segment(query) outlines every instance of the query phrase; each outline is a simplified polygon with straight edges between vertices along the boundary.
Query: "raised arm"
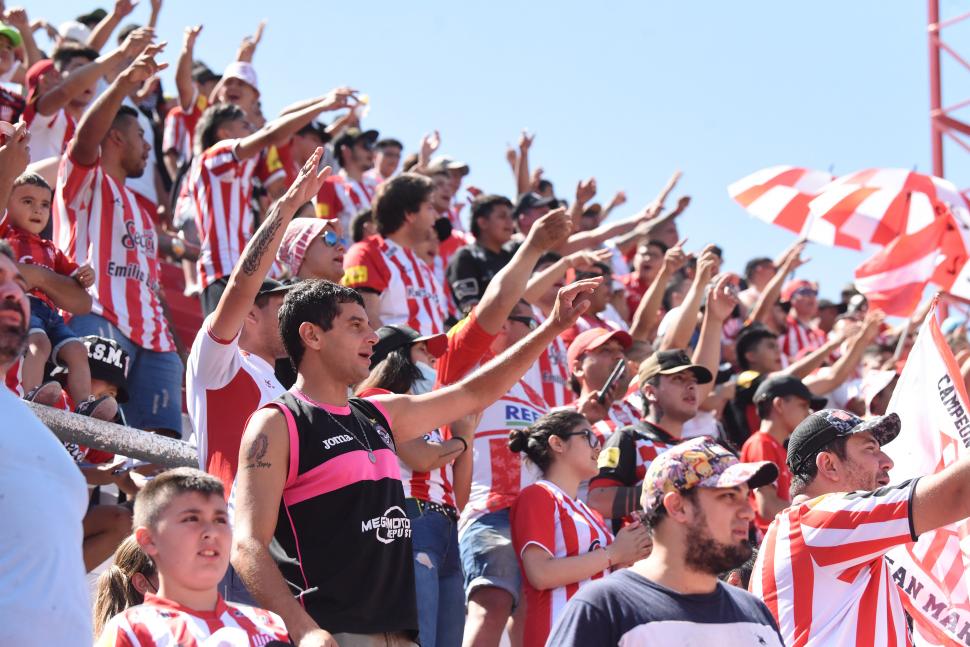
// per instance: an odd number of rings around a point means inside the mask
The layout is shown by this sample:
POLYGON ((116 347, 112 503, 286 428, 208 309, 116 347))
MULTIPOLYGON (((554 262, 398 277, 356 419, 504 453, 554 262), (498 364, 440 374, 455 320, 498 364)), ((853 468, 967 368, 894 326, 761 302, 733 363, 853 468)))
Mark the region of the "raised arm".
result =
POLYGON ((300 110, 289 113, 267 124, 256 132, 240 140, 236 148, 236 155, 240 160, 255 156, 266 147, 286 141, 301 128, 312 121, 320 112, 342 109, 356 101, 356 91, 349 88, 338 88, 333 90, 321 99, 300 110))
POLYGON ((821 395, 832 391, 845 381, 849 379, 861 361, 864 351, 877 337, 885 315, 881 311, 875 310, 868 312, 860 330, 853 336, 845 353, 835 361, 829 374, 825 376, 816 376, 810 375, 803 378, 804 383, 813 393, 821 395))
POLYGON ((799 241, 787 250, 783 257, 783 261, 778 265, 778 269, 760 294, 754 307, 749 314, 747 319, 749 323, 761 322, 767 325, 771 317, 771 310, 779 298, 783 284, 789 274, 806 263, 811 259, 802 259, 801 255, 806 243, 799 241))
POLYGON ((96 51, 100 51, 108 41, 111 35, 120 23, 122 19, 130 14, 133 10, 136 3, 131 0, 116 0, 113 10, 104 17, 95 27, 88 38, 87 45, 96 51))
POLYGON ((267 22, 264 20, 259 23, 253 36, 244 36, 236 55, 236 60, 242 62, 252 62, 256 48, 261 40, 267 22))
POLYGON ((175 81, 179 99, 179 104, 183 111, 187 113, 191 111, 196 100, 196 91, 192 77, 195 43, 203 27, 202 25, 185 27, 182 48, 180 52, 175 75, 175 81))
POLYGON ((714 245, 707 245, 698 259, 694 279, 683 302, 677 312, 678 314, 674 323, 665 333, 657 350, 681 349, 686 348, 697 325, 697 317, 707 284, 712 278, 717 262, 717 257, 713 250, 714 245))
POLYGON ((0 205, 7 205, 12 191, 14 181, 27 167, 30 155, 29 143, 30 135, 24 122, 20 122, 14 126, 14 132, 8 137, 0 148, 0 205))
MULTIPOLYGON (((694 363, 704 366, 713 375, 717 375, 720 361, 722 332, 724 323, 734 310, 738 303, 732 274, 722 274, 717 280, 709 293, 701 326, 700 338, 692 358, 694 363)), ((703 402, 715 386, 713 381, 706 384, 697 384, 696 401, 703 402)))
POLYGON ((154 30, 157 26, 158 20, 161 9, 162 4, 162 0, 151 0, 151 10, 148 25, 146 25, 154 30))
POLYGON ((279 509, 289 464, 289 439, 285 417, 279 410, 263 409, 254 413, 247 424, 241 443, 235 495, 236 503, 231 561, 246 587, 259 605, 280 615, 294 644, 299 644, 306 639, 315 638, 314 646, 337 647, 330 634, 322 630, 305 611, 288 586, 269 551, 269 546, 274 537, 279 509))
POLYGON ((560 289, 553 313, 545 322, 505 352, 459 382, 426 394, 418 395, 384 395, 375 397, 389 412, 394 422, 394 436, 401 443, 421 435, 427 431, 489 406, 508 391, 525 373, 559 334, 570 327, 589 306, 588 296, 602 281, 602 277, 577 282, 560 289))
POLYGON ((20 7, 14 7, 5 12, 5 20, 19 31, 21 36, 25 59, 23 67, 28 68, 35 63, 45 58, 37 46, 26 10, 20 7))
POLYGON ((637 342, 649 342, 651 335, 656 329, 659 324, 658 316, 667 284, 677 271, 686 264, 687 257, 683 250, 686 237, 665 252, 663 263, 660 270, 651 283, 631 319, 630 336, 637 342))
MULTIPOLYGON (((585 180, 580 180, 577 184, 574 201, 569 207, 568 212, 574 223, 579 223, 586 204, 595 197, 597 190, 597 185, 595 177, 591 177, 585 180)), ((578 245, 565 245, 561 251, 563 254, 594 245, 590 243, 578 245)))
POLYGON ((542 254, 554 248, 567 238, 572 229, 572 223, 564 209, 560 208, 548 213, 538 220, 531 229, 525 240, 513 257, 490 282, 481 300, 475 307, 475 313, 478 324, 488 333, 495 334, 499 332, 518 301, 522 298, 532 271, 542 254))
POLYGON ((531 190, 531 174, 529 166, 529 151, 534 140, 536 134, 530 134, 525 130, 523 130, 519 140, 519 151, 514 165, 514 169, 516 177, 516 195, 518 196, 531 190))
POLYGON ((70 144, 69 153, 78 164, 89 166, 97 162, 101 142, 107 134, 124 98, 145 81, 167 66, 156 62, 154 57, 164 49, 165 42, 147 46, 142 54, 123 71, 108 88, 82 116, 73 140, 70 144))
POLYGON ((565 277, 567 271, 572 268, 591 267, 596 263, 609 263, 612 256, 612 250, 603 248, 594 250, 582 250, 563 257, 531 277, 522 298, 531 303, 535 303, 558 281, 565 277))
POLYGON ((227 287, 215 309, 211 323, 211 333, 219 339, 233 339, 242 327, 244 321, 254 302, 260 287, 274 262, 284 231, 298 209, 316 195, 331 170, 329 166, 316 172, 324 150, 318 147, 301 170, 298 176, 283 196, 276 202, 244 249, 240 260, 235 266, 228 280, 227 287))

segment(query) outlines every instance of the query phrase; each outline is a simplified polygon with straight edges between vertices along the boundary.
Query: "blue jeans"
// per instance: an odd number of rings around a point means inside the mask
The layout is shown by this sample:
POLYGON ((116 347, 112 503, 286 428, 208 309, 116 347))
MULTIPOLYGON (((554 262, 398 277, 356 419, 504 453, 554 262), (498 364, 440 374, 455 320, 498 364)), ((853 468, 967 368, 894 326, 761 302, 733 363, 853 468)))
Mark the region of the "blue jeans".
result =
POLYGON ((518 605, 521 592, 521 572, 511 540, 510 523, 510 509, 506 509, 487 513, 472 522, 462 534, 460 541, 460 551, 465 577, 465 590, 466 600, 478 587, 491 586, 507 591, 513 598, 513 609, 518 605))
POLYGON ((465 617, 463 590, 463 577, 460 563, 456 523, 441 513, 425 509, 422 515, 415 500, 410 498, 406 500, 407 514, 411 522, 420 642, 422 647, 461 647, 465 617))
POLYGON ((52 361, 60 366, 57 356, 61 348, 66 344, 72 341, 81 343, 75 331, 67 325, 61 315, 42 300, 32 295, 28 295, 30 306, 30 318, 29 333, 39 332, 46 335, 52 347, 50 355, 52 361))
POLYGON ((128 383, 129 401, 121 406, 128 426, 145 430, 167 430, 173 432, 177 438, 181 438, 182 426, 182 385, 184 368, 178 354, 174 352, 155 352, 136 345, 116 327, 99 315, 87 314, 72 318, 70 326, 79 336, 94 335, 115 340, 129 354, 128 383))

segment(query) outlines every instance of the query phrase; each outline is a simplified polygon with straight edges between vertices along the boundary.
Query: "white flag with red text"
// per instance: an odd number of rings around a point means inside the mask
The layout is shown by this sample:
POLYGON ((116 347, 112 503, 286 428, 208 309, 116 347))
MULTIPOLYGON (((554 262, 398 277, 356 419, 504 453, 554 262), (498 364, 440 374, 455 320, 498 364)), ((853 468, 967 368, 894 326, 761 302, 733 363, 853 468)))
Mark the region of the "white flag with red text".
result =
MULTIPOLYGON (((893 460, 892 481, 897 482, 937 472, 970 453, 970 402, 956 361, 945 340, 937 318, 938 302, 934 304, 920 331, 894 391, 888 410, 901 416, 902 429, 897 439, 885 446, 884 450, 893 460)), ((919 645, 970 645, 970 523, 965 521, 922 534, 917 542, 895 548, 887 554, 891 575, 898 585, 906 610, 914 619, 914 637, 919 645)))

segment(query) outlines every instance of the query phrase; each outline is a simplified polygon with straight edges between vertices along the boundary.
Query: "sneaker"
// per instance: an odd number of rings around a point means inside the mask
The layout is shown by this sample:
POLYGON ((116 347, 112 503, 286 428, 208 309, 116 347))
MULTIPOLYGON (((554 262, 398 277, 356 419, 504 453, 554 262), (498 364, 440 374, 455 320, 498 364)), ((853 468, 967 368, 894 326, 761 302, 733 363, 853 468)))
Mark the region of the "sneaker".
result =
POLYGON ((26 394, 22 399, 32 402, 48 406, 53 406, 62 400, 63 396, 63 390, 60 383, 53 381, 42 384, 36 387, 26 394))
POLYGON ((114 397, 108 395, 99 397, 92 396, 87 400, 80 403, 75 409, 75 413, 108 422, 113 421, 117 415, 118 411, 118 404, 114 397))

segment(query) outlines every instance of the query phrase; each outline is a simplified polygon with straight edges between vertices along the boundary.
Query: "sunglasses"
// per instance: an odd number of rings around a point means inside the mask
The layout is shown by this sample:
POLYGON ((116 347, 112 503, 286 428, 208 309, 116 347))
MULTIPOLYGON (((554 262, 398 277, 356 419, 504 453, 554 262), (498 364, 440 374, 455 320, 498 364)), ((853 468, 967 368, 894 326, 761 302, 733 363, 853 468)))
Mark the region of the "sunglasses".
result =
POLYGON ((345 239, 336 235, 333 231, 327 229, 321 236, 324 243, 329 247, 334 247, 339 244, 344 246, 346 248, 349 242, 345 239))
POLYGON ((600 440, 599 438, 592 429, 587 428, 579 431, 570 432, 562 435, 562 437, 568 438, 574 436, 585 436, 590 448, 595 449, 600 447, 600 440))
POLYGON ((535 318, 524 316, 509 316, 507 320, 515 321, 524 325, 530 330, 535 330, 538 324, 535 318))

